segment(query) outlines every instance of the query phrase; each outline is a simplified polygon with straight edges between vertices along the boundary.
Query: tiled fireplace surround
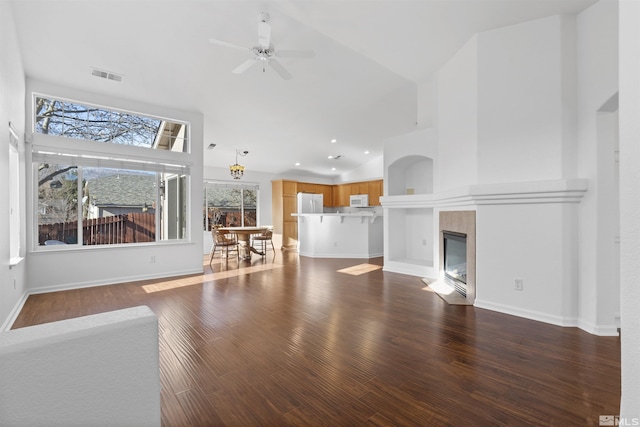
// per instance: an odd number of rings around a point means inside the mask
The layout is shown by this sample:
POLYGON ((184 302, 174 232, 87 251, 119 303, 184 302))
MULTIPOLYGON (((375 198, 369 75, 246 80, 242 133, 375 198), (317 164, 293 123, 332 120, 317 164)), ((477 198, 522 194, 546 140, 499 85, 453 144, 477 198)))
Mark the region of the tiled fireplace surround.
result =
POLYGON ((467 294, 466 298, 469 302, 473 303, 475 299, 476 289, 476 210, 470 210, 468 211, 440 211, 439 216, 439 271, 444 272, 444 244, 443 231, 449 231, 466 234, 467 238, 466 243, 467 275, 467 294))

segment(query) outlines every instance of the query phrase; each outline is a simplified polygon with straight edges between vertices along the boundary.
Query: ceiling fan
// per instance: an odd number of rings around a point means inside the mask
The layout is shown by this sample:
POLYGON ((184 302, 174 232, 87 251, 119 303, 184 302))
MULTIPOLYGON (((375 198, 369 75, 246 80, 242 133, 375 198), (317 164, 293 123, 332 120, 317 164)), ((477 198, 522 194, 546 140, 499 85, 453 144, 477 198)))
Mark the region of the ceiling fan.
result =
POLYGON ((314 51, 304 50, 275 50, 271 42, 271 26, 269 22, 270 17, 267 13, 263 12, 258 14, 258 45, 248 48, 224 41, 211 38, 210 43, 218 45, 242 50, 250 52, 253 56, 231 71, 235 74, 241 74, 257 63, 261 63, 263 72, 266 71, 267 65, 273 69, 282 79, 287 80, 293 77, 274 57, 311 58, 315 56, 314 51))

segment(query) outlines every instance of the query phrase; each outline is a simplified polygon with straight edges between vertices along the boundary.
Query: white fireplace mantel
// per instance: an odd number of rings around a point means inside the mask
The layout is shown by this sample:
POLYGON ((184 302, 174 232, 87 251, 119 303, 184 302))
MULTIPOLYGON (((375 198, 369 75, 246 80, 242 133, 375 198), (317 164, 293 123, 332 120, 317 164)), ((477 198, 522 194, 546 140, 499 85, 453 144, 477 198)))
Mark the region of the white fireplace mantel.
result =
POLYGON ((562 179, 555 180, 473 185, 430 194, 384 196, 380 198, 383 208, 442 208, 446 207, 506 204, 557 203, 579 203, 588 188, 587 179, 562 179))

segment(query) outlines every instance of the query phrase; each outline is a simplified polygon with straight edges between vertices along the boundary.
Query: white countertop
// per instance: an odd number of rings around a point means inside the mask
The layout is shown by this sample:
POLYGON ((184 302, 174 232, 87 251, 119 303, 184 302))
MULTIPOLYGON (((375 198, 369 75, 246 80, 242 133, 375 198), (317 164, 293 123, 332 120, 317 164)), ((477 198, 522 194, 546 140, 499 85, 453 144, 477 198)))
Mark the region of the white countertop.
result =
POLYGON ((324 218, 339 218, 340 222, 344 222, 345 218, 359 218, 361 223, 365 223, 366 221, 372 224, 375 222, 377 218, 381 218, 384 216, 380 213, 369 211, 364 211, 362 212, 346 212, 336 213, 332 212, 326 213, 292 213, 291 216, 299 218, 299 221, 303 221, 306 219, 311 220, 311 218, 319 218, 320 223, 322 223, 324 218))
POLYGON ((291 216, 342 216, 367 217, 371 217, 382 216, 382 213, 368 212, 360 212, 352 213, 348 212, 340 213, 292 213, 291 216))

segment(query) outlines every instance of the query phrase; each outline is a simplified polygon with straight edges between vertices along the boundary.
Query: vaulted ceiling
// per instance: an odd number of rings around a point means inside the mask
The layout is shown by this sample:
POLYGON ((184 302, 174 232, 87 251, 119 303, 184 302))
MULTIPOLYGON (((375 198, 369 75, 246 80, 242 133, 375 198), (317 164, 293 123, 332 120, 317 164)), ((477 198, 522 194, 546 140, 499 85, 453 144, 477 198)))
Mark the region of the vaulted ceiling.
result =
POLYGON ((205 121, 205 146, 216 144, 215 149, 202 151, 205 166, 226 167, 235 161, 235 149, 250 151, 241 162, 253 170, 279 174, 314 174, 333 177, 355 168, 382 154, 383 139, 415 130, 417 114, 417 84, 427 80, 476 32, 561 13, 578 13, 596 0, 347 0, 271 1, 209 0, 11 0, 26 74, 30 77, 88 91, 203 113, 205 121), (258 14, 263 11, 270 14, 271 41, 276 49, 314 50, 314 58, 277 58, 293 77, 285 81, 270 67, 253 66, 241 75, 230 72, 251 56, 247 52, 210 43, 211 38, 250 48, 258 44, 258 14), (125 75, 122 83, 96 78, 89 73, 93 67, 125 75), (327 158, 340 155, 339 161, 327 158))

